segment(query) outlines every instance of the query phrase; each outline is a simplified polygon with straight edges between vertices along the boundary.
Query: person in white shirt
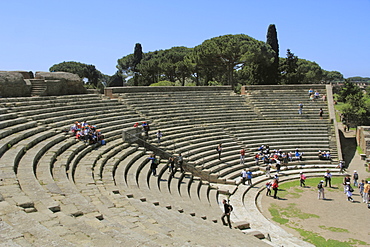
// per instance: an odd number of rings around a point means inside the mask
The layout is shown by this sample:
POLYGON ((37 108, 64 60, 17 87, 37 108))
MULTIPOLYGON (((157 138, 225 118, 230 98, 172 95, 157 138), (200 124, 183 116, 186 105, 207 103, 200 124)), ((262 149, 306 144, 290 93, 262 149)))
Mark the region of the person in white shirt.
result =
POLYGON ((325 181, 325 186, 326 188, 329 182, 329 187, 331 187, 331 179, 332 175, 329 170, 327 170, 324 175, 325 181))

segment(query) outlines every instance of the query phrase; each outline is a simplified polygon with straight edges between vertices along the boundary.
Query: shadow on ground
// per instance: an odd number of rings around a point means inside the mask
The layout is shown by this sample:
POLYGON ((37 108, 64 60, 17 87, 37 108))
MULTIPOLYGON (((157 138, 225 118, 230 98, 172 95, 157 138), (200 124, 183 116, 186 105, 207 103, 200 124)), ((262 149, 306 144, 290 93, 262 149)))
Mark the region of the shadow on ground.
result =
POLYGON ((354 137, 345 137, 342 131, 340 130, 339 132, 341 145, 343 157, 344 160, 346 165, 350 164, 352 160, 356 153, 356 146, 357 148, 356 138, 354 137))

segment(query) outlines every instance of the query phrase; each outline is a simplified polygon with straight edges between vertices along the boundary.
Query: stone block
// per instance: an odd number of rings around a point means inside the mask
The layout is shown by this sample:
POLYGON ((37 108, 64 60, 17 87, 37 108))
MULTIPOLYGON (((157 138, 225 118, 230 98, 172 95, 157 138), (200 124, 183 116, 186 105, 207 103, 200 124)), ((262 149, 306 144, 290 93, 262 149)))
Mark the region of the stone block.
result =
POLYGON ((37 212, 37 209, 33 207, 28 207, 30 208, 24 208, 24 210, 26 213, 30 213, 37 212))
POLYGON ((17 206, 24 208, 29 208, 34 207, 34 202, 31 201, 28 197, 24 196, 15 196, 17 197, 13 197, 14 201, 16 201, 17 206))
POLYGON ((252 231, 247 234, 250 235, 251 235, 255 237, 260 239, 264 239, 265 238, 264 234, 259 231, 252 231))
POLYGON ((238 221, 240 222, 236 222, 233 224, 235 228, 239 229, 240 230, 249 229, 250 227, 250 223, 249 223, 245 221, 238 221))
POLYGON ((78 211, 71 213, 71 216, 76 217, 82 216, 83 214, 83 212, 81 211, 78 211))
POLYGON ((59 205, 52 205, 54 206, 49 206, 48 209, 54 213, 59 212, 61 210, 59 205))
POLYGON ((103 220, 104 218, 104 216, 102 214, 98 213, 95 215, 95 218, 99 220, 103 220))

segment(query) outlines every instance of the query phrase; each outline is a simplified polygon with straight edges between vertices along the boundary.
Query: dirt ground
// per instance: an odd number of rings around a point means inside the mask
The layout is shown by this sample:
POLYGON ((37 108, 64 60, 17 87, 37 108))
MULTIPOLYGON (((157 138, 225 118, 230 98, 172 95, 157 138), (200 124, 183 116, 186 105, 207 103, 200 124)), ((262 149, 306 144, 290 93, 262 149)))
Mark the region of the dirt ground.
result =
MULTIPOLYGON (((364 241, 370 246, 370 211, 362 200, 358 189, 355 189, 353 196, 354 202, 349 202, 343 191, 343 186, 339 185, 333 188, 326 188, 325 194, 326 200, 318 200, 318 195, 316 186, 306 187, 301 189, 297 179, 297 187, 289 189, 288 192, 294 192, 290 195, 289 193, 280 199, 273 199, 273 197, 268 197, 262 192, 259 201, 260 208, 262 212, 266 217, 271 219, 271 215, 268 209, 274 204, 277 208, 283 211, 287 208, 293 210, 297 209, 303 213, 315 215, 320 217, 311 217, 303 219, 294 216, 289 219, 289 223, 279 225, 294 235, 303 239, 299 233, 286 225, 304 230, 314 232, 327 239, 332 239, 340 241, 349 241, 353 239, 364 241), (297 189, 299 191, 298 195, 294 193, 297 189)), ((361 179, 370 178, 370 173, 366 172, 364 166, 364 161, 361 161, 360 155, 356 151, 356 141, 354 137, 354 133, 349 132, 341 133, 341 139, 343 155, 346 162, 349 166, 347 172, 352 175, 354 169, 358 171, 361 179)))
MULTIPOLYGON (((370 210, 362 203, 362 199, 357 190, 353 194, 354 202, 348 202, 346 196, 343 192, 342 186, 331 188, 326 188, 325 194, 326 200, 317 200, 317 189, 314 187, 309 187, 303 188, 304 192, 300 193, 301 196, 298 199, 295 195, 287 194, 284 198, 276 199, 272 197, 266 197, 262 192, 261 196, 262 213, 268 218, 272 218, 268 209, 273 203, 279 208, 298 208, 303 213, 316 215, 320 218, 313 217, 305 219, 300 219, 296 217, 289 218, 289 225, 298 228, 317 233, 326 239, 332 239, 342 241, 348 241, 352 239, 360 240, 366 242, 370 245, 370 210), (337 232, 329 230, 330 227, 340 228, 349 230, 347 232, 337 232)), ((299 233, 293 229, 282 225, 282 227, 287 231, 298 237, 301 237, 299 233)), ((297 180, 297 187, 299 187, 299 183, 297 180)), ((295 191, 292 187, 290 190, 295 191)))

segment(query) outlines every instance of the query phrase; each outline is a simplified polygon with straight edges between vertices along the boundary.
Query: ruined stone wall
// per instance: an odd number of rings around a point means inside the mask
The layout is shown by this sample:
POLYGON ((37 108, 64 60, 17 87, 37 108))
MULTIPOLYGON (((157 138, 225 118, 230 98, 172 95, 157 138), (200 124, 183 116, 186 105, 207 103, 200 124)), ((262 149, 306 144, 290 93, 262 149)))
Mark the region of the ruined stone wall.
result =
POLYGON ((357 145, 360 146, 364 154, 366 154, 366 157, 370 157, 370 126, 358 126, 356 135, 357 145))
POLYGON ((34 77, 33 72, 21 71, 0 71, 0 97, 28 97, 33 95, 44 96, 71 95, 69 94, 83 94, 87 93, 87 89, 83 87, 83 82, 79 76, 75 74, 64 72, 36 72, 34 77), (40 84, 42 84, 41 90, 35 90, 36 87, 40 88, 40 84))
POLYGON ((26 82, 24 79, 24 77, 21 72, 15 72, 17 71, 12 72, 6 71, 0 71, 0 97, 12 97, 31 96, 31 84, 26 82))

